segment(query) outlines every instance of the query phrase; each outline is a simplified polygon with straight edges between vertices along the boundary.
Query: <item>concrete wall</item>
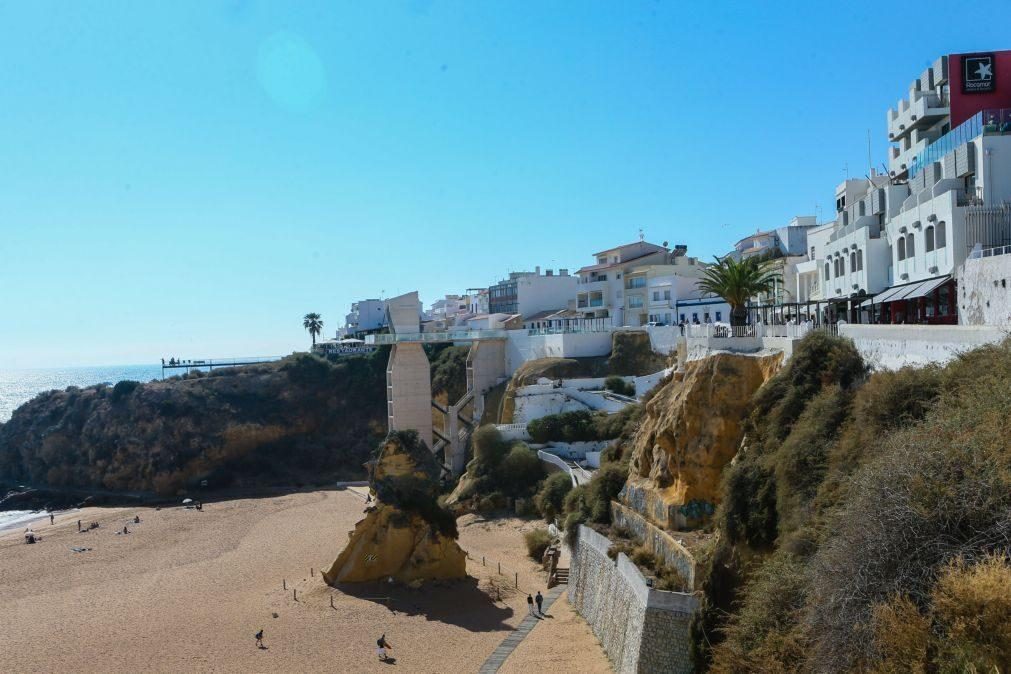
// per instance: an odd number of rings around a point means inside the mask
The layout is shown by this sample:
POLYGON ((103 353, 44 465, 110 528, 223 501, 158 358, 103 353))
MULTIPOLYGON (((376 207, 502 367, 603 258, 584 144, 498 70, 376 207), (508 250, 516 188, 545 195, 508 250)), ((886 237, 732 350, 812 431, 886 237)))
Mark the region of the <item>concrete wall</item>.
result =
POLYGON ((595 332, 540 335, 530 335, 524 330, 509 330, 506 348, 506 358, 508 373, 512 375, 525 361, 549 357, 587 357, 608 355, 611 350, 611 332, 595 332))
POLYGON ((959 322, 964 325, 991 325, 1008 326, 1011 322, 1011 247, 1006 254, 976 259, 967 259, 957 275, 959 322))
POLYGON ((665 565, 676 569, 685 580, 689 588, 695 589, 696 575, 696 561, 689 551, 685 548, 669 533, 650 523, 637 512, 617 502, 611 501, 613 526, 625 528, 641 541, 644 547, 662 559, 665 565))
POLYGON ((960 353, 985 344, 997 342, 1005 337, 1007 329, 997 326, 940 326, 839 324, 839 334, 852 339, 863 357, 872 367, 883 369, 898 369, 904 366, 922 366, 930 363, 945 364, 960 353))
POLYGON ((431 450, 433 443, 433 436, 431 378, 429 361, 420 343, 399 343, 392 347, 387 369, 388 430, 417 430, 421 438, 431 450))
POLYGON ((579 410, 602 411, 613 413, 625 408, 626 403, 606 397, 601 394, 588 392, 566 387, 555 388, 551 385, 535 384, 518 388, 515 393, 513 422, 526 424, 533 420, 547 415, 579 410))
POLYGON ((613 561, 606 555, 611 542, 587 526, 580 526, 578 542, 572 556, 568 593, 569 601, 586 620, 604 648, 616 672, 622 674, 663 672, 669 674, 689 673, 693 671, 689 650, 690 641, 689 621, 698 604, 694 595, 654 590, 648 587, 644 578, 632 562, 622 553, 613 561))

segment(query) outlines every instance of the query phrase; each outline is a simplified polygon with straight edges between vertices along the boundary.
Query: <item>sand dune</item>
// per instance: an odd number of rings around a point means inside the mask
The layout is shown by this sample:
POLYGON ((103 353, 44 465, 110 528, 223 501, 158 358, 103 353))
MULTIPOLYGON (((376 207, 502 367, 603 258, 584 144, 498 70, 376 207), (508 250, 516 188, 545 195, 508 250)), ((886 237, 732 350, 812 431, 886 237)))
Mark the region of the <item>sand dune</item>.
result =
MULTIPOLYGON (((525 595, 511 587, 518 571, 521 591, 544 590, 542 573, 523 554, 521 531, 535 525, 513 519, 485 522, 471 515, 460 519, 461 546, 470 553, 467 582, 431 584, 416 590, 383 584, 341 592, 325 586, 317 570, 333 560, 363 509, 362 495, 348 490, 209 503, 202 511, 181 509, 89 509, 57 516, 56 525, 35 524, 44 541, 36 546, 23 545, 20 529, 0 533, 0 655, 5 671, 156 672, 203 671, 233 672, 368 671, 474 672, 525 614, 525 595), (380 664, 374 655, 375 639, 384 631, 394 646, 395 665, 380 664), (76 520, 102 522, 99 529, 78 535, 76 520), (267 651, 255 648, 253 634, 264 628, 267 651), (500 560, 510 578, 495 574, 500 560), (130 535, 115 535, 127 523, 130 535), (75 553, 71 547, 91 547, 90 551, 75 553), (143 523, 132 524, 135 513, 143 523)), ((606 656, 584 622, 560 600, 552 611, 556 618, 542 622, 506 663, 508 672, 550 664, 552 672, 609 672, 606 656)))

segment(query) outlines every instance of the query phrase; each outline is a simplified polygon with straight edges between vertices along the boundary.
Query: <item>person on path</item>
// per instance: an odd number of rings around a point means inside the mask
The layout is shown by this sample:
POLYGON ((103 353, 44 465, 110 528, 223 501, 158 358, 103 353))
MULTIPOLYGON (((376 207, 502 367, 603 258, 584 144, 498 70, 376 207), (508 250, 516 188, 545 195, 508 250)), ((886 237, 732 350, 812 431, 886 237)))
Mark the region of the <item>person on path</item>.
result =
POLYGON ((528 594, 527 600, 528 606, 528 611, 531 616, 535 616, 534 609, 534 601, 532 596, 528 594))
POLYGON ((79 533, 80 533, 82 529, 81 520, 78 520, 77 523, 77 528, 79 533))
POLYGON ((263 643, 263 636, 264 632, 261 628, 255 635, 256 642, 256 646, 261 649, 265 649, 266 648, 263 643))
POLYGON ((537 609, 538 614, 543 615, 542 604, 544 599, 540 591, 538 591, 535 598, 537 609))
POLYGON ((387 652, 386 654, 387 649, 392 649, 392 645, 385 639, 385 632, 377 641, 377 654, 380 660, 387 661, 388 659, 387 652))
POLYGON ((54 514, 52 513, 50 513, 50 517, 51 525, 55 524, 54 523, 54 514))

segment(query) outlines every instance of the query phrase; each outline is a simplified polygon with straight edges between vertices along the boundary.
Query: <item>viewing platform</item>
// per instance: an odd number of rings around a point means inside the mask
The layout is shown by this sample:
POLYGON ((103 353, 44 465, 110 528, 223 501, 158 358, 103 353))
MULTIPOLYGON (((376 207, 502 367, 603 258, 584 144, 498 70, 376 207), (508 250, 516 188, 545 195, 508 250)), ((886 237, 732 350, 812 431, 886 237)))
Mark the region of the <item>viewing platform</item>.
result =
POLYGON ((273 356, 269 357, 248 357, 217 359, 162 359, 161 367, 164 376, 165 370, 183 369, 187 370, 204 368, 211 369, 225 367, 232 367, 272 362, 280 360, 281 356, 273 356))

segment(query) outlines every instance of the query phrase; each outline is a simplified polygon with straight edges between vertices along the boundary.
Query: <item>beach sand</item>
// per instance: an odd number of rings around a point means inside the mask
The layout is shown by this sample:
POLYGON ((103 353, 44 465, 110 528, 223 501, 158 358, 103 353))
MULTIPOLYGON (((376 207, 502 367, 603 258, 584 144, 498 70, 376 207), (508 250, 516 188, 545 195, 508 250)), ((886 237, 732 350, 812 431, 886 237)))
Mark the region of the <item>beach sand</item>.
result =
MULTIPOLYGON (((362 488, 207 503, 203 509, 88 508, 32 524, 44 541, 24 546, 21 528, 0 533, 0 656, 5 671, 154 672, 204 671, 235 672, 337 671, 474 672, 526 614, 526 592, 545 591, 544 574, 524 554, 522 532, 538 525, 514 518, 486 521, 471 514, 460 519, 460 544, 469 554, 467 581, 427 584, 418 590, 384 584, 335 590, 323 584, 318 569, 333 562, 364 507, 362 488), (380 664, 375 655, 375 640, 385 631, 397 664, 380 664), (76 520, 101 522, 101 528, 78 535, 76 520), (267 650, 256 649, 253 634, 263 628, 267 650), (92 550, 75 554, 71 547, 88 547, 92 550), (512 587, 518 571, 521 593, 512 587), (126 523, 132 533, 116 535, 126 523), (504 575, 496 574, 501 561, 504 575)), ((553 672, 610 672, 605 654, 585 623, 562 598, 506 662, 502 671, 528 671, 549 665, 553 672)))

